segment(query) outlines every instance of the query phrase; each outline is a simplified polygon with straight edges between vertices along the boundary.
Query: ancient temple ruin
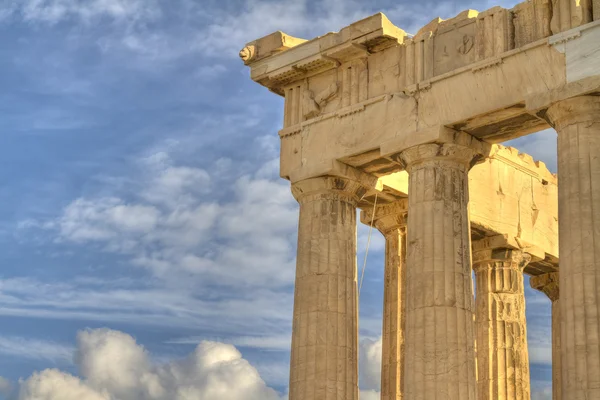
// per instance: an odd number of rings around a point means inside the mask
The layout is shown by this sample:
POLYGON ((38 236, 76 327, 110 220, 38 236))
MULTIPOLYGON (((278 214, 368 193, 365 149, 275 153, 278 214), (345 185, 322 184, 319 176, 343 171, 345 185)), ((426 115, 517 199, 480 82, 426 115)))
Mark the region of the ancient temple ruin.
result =
POLYGON ((249 43, 239 54, 250 69, 252 79, 285 99, 285 118, 281 136, 281 176, 289 181, 300 208, 290 379, 290 400, 358 400, 358 318, 356 240, 357 207, 363 223, 374 225, 386 239, 381 399, 432 400, 530 400, 530 383, 523 273, 531 276, 531 286, 545 293, 552 303, 553 399, 600 400, 600 0, 530 0, 509 9, 497 7, 481 12, 466 10, 450 20, 435 19, 412 36, 394 25, 381 13, 309 41, 277 32, 249 43), (498 143, 552 127, 558 132, 558 178, 529 156, 498 143))

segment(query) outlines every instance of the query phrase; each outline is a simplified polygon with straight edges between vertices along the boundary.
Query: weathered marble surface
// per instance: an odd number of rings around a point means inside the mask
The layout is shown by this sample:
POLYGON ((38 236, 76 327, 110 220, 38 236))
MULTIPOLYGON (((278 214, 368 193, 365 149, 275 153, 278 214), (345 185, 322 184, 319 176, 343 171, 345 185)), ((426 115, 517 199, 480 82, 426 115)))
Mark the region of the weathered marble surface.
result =
POLYGON ((531 396, 525 305, 524 278, 523 269, 531 261, 531 256, 522 251, 503 247, 489 247, 486 240, 473 244, 473 267, 476 277, 476 315, 478 386, 478 400, 493 400, 502 399, 529 400, 531 396))

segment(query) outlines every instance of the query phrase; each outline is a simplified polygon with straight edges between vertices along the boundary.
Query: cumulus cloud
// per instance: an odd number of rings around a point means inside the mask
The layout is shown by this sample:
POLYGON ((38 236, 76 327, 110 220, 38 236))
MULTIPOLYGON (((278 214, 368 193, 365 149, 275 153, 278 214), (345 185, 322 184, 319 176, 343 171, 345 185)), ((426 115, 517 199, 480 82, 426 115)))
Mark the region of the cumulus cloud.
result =
POLYGON ((28 379, 22 383, 17 400, 102 400, 111 400, 110 396, 107 392, 102 393, 90 388, 79 379, 73 376, 55 369, 50 369, 39 373, 35 373, 28 379))
MULTIPOLYGON (((103 193, 110 192, 110 196, 92 195, 75 199, 54 218, 39 221, 27 220, 20 224, 21 237, 28 238, 40 233, 53 247, 57 242, 70 248, 87 248, 116 255, 123 261, 113 267, 128 266, 143 277, 122 287, 104 279, 51 282, 39 282, 32 278, 0 279, 0 314, 52 318, 65 318, 132 322, 137 324, 196 328, 204 325, 202 335, 249 347, 259 347, 264 334, 278 336, 287 335, 291 328, 292 305, 298 206, 291 194, 288 182, 274 180, 273 175, 244 171, 241 176, 224 173, 219 168, 209 171, 187 163, 175 163, 167 151, 155 151, 136 161, 134 173, 102 181, 103 193), (215 185, 219 190, 207 193, 201 185, 215 185)), ((271 158, 274 152, 267 141, 259 146, 271 158)), ((277 346, 282 349, 282 339, 277 346)))
POLYGON ((244 174, 231 182, 217 174, 213 176, 203 169, 187 165, 175 165, 166 153, 160 152, 140 161, 141 168, 138 176, 130 177, 132 193, 123 193, 119 196, 77 198, 65 207, 61 215, 50 221, 21 221, 20 229, 39 228, 55 232, 59 241, 95 245, 106 251, 128 255, 132 264, 146 268, 157 277, 177 282, 201 276, 203 284, 216 283, 232 286, 284 286, 293 283, 295 239, 298 207, 290 192, 289 185, 283 181, 275 181, 260 168, 256 174, 244 174), (221 193, 207 192, 207 187, 212 182, 220 188, 221 193))
POLYGON ((12 390, 12 386, 11 382, 7 379, 3 377, 0 376, 0 395, 5 395, 5 396, 9 395, 12 390))
POLYGON ((186 358, 163 364, 153 363, 149 353, 130 336, 122 332, 104 329, 80 331, 77 341, 76 361, 80 377, 73 376, 55 369, 51 369, 36 373, 27 379, 20 382, 17 400, 113 400, 117 399, 138 400, 189 400, 193 399, 214 400, 277 400, 281 398, 276 391, 267 386, 255 368, 249 364, 235 347, 217 342, 203 342, 186 358))
POLYGON ((367 338, 361 340, 359 350, 359 361, 360 379, 359 384, 362 389, 375 392, 380 390, 380 377, 382 357, 382 337, 376 340, 367 338))

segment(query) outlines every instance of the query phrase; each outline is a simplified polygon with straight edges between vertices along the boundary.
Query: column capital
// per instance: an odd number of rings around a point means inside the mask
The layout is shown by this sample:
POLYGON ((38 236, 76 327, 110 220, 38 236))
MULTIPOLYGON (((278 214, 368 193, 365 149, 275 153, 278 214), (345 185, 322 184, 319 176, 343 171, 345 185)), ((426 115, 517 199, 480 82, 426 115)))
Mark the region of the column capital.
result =
POLYGON ((487 270, 493 265, 497 267, 499 263, 503 263, 504 267, 521 271, 528 265, 532 258, 530 254, 526 253, 522 250, 503 247, 497 248, 492 248, 476 249, 474 246, 473 253, 473 269, 477 272, 480 270, 487 270))
POLYGON ((549 121, 555 128, 559 130, 565 127, 576 123, 580 123, 588 121, 597 123, 600 122, 600 96, 579 96, 558 102, 549 107, 546 114, 549 121))
POLYGON ((559 272, 554 272, 536 276, 532 276, 530 279, 530 284, 533 289, 540 291, 546 294, 552 302, 559 300, 560 295, 559 290, 559 272))
POLYGON ((479 161, 484 158, 484 154, 475 148, 453 143, 429 143, 415 146, 407 149, 398 154, 397 158, 405 167, 409 172, 414 167, 426 162, 435 161, 449 161, 463 166, 467 171, 479 161))
POLYGON ((542 260, 545 258, 545 252, 540 248, 529 244, 520 239, 505 235, 497 235, 477 240, 472 243, 473 260, 473 264, 477 263, 497 261, 514 261, 519 268, 525 268, 531 262, 542 260))
POLYGON ((313 200, 323 195, 333 195, 346 198, 346 200, 356 205, 367 191, 367 188, 362 184, 353 180, 345 178, 333 176, 323 176, 304 180, 292 184, 292 193, 296 200, 300 203, 313 200))
POLYGON ((497 248, 493 249, 487 249, 473 252, 473 268, 476 272, 480 269, 488 269, 492 264, 503 263, 505 267, 522 271, 527 266, 531 260, 531 256, 521 250, 502 248, 497 248))
POLYGON ((372 220, 374 222, 374 226, 385 236, 396 232, 400 229, 405 229, 407 223, 408 209, 408 199, 403 199, 396 202, 375 206, 375 215, 373 215, 373 208, 370 207, 361 211, 360 218, 361 222, 366 225, 370 225, 372 220))

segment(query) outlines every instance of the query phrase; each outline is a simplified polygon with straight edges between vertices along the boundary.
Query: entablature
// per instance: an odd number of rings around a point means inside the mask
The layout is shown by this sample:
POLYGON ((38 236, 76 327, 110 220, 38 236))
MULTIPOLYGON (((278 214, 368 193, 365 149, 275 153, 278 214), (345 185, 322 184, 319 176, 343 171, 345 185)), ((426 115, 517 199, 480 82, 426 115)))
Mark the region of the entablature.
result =
POLYGON ((431 130, 449 129, 465 133, 485 142, 498 143, 548 128, 545 111, 556 99, 600 92, 600 58, 591 56, 600 52, 600 20, 595 17, 600 11, 600 0, 581 2, 574 0, 530 0, 509 9, 498 7, 482 12, 467 10, 448 20, 434 19, 413 36, 396 27, 381 13, 355 23, 341 30, 307 41, 286 36, 280 32, 252 43, 257 55, 246 59, 253 79, 285 97, 284 125, 282 131, 281 176, 288 179, 308 177, 308 169, 313 174, 317 165, 329 165, 336 160, 379 176, 402 169, 389 155, 390 144, 423 137, 431 130), (571 19, 565 17, 567 8, 571 19))

